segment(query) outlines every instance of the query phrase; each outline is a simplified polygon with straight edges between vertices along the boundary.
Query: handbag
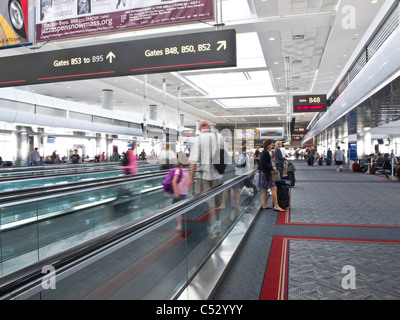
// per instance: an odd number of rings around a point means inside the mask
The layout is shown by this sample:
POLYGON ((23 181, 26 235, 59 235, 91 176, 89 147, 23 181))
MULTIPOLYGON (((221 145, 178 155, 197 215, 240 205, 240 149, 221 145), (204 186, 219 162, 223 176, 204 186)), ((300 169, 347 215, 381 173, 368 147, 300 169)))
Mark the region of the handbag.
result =
POLYGON ((278 171, 271 171, 272 178, 272 182, 277 182, 281 181, 280 172, 278 171))

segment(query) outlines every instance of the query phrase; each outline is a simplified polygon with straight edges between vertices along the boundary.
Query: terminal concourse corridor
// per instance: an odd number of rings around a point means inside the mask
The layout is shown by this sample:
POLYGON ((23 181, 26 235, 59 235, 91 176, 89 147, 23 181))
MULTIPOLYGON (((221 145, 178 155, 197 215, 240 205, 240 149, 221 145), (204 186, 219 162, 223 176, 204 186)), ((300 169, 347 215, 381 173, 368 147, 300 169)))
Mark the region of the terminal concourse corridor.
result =
POLYGON ((356 173, 346 169, 341 172, 336 172, 336 166, 307 166, 306 161, 296 161, 296 185, 291 190, 290 206, 284 214, 265 209, 259 212, 247 237, 220 286, 211 299, 236 300, 348 300, 396 300, 400 298, 400 272, 398 267, 400 262, 400 213, 397 199, 400 189, 400 183, 387 180, 384 176, 356 173))

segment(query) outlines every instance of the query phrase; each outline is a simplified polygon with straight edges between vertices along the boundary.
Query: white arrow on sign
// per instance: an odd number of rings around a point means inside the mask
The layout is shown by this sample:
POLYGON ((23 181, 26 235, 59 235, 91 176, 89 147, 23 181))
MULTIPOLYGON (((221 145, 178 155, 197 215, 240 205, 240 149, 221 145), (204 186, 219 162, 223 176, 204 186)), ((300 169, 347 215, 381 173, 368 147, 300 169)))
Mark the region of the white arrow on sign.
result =
POLYGON ((218 41, 217 44, 221 45, 217 48, 217 52, 218 50, 219 52, 222 47, 225 51, 226 49, 226 44, 227 46, 226 40, 222 40, 224 41, 218 41))
POLYGON ((116 56, 112 53, 114 52, 110 52, 106 57, 106 59, 109 59, 109 63, 112 63, 112 61, 115 57, 116 56))

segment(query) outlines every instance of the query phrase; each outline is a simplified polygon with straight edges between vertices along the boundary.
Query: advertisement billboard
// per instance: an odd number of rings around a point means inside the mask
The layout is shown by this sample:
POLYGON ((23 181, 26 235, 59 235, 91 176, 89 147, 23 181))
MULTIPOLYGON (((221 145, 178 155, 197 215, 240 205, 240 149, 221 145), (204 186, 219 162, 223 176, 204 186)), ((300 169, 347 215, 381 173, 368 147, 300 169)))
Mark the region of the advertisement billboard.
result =
POLYGON ((36 0, 36 38, 37 42, 44 41, 57 40, 66 38, 127 30, 172 24, 185 23, 195 21, 209 20, 214 18, 214 0, 36 0))
POLYGON ((259 139, 263 139, 282 140, 284 137, 284 129, 282 128, 257 128, 257 129, 259 132, 259 139))
POLYGON ((0 2, 0 49, 7 48, 15 46, 32 44, 33 40, 33 19, 34 15, 33 9, 32 0, 4 0, 0 2))

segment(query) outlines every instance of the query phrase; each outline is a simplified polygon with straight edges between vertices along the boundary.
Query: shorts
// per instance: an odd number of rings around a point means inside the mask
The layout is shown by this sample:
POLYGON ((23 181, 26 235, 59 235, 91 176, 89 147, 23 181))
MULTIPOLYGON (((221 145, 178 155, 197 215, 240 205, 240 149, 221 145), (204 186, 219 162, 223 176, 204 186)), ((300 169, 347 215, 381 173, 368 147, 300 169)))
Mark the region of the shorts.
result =
POLYGON ((342 165, 343 163, 343 161, 335 161, 335 164, 338 165, 342 165))
MULTIPOLYGON (((196 184, 196 192, 197 194, 208 191, 210 189, 217 186, 222 184, 222 180, 221 179, 211 180, 197 179, 196 184)), ((221 193, 220 193, 215 196, 215 204, 216 206, 220 206, 221 204, 221 197, 222 199, 221 193)))

